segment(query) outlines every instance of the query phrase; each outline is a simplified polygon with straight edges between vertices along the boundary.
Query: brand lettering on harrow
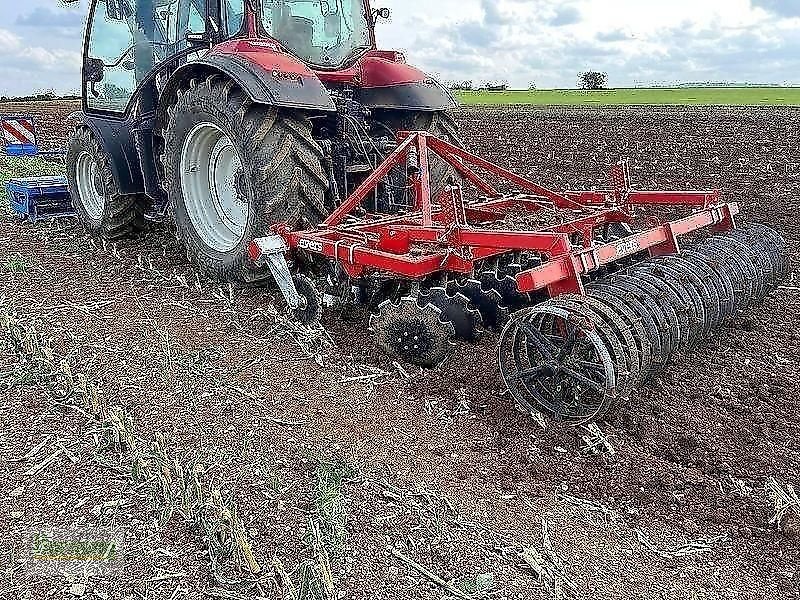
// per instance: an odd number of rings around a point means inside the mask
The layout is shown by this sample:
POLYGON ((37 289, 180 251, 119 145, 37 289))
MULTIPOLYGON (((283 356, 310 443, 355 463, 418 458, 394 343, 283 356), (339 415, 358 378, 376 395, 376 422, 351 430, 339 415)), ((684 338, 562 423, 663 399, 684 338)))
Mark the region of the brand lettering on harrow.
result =
POLYGON ((615 249, 618 256, 626 256, 634 253, 641 250, 641 244, 635 239, 628 239, 622 241, 615 244, 615 249))
POLYGON ((323 252, 323 244, 318 241, 303 239, 301 239, 298 244, 299 248, 302 249, 320 253, 323 252))

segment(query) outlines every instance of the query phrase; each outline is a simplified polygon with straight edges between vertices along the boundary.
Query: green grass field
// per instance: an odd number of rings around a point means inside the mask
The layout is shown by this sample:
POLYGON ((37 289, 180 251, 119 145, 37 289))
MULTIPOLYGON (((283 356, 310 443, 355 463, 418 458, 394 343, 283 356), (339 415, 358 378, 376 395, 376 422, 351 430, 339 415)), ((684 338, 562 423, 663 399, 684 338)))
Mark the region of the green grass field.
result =
POLYGON ((699 105, 776 106, 800 106, 800 87, 755 87, 751 88, 630 88, 595 91, 571 90, 545 90, 494 92, 479 91, 471 92, 459 92, 457 96, 463 105, 526 105, 539 106, 556 105, 567 106, 640 105, 699 105))

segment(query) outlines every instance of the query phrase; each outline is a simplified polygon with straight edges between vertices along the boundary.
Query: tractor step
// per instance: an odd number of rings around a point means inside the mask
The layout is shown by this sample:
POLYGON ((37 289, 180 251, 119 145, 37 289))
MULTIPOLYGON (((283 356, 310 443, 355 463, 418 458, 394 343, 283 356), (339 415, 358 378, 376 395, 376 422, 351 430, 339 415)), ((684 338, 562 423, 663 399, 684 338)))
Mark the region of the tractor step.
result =
POLYGON ((11 209, 32 222, 61 217, 72 217, 76 216, 68 187, 66 178, 62 176, 17 178, 9 180, 6 186, 7 193, 11 209))

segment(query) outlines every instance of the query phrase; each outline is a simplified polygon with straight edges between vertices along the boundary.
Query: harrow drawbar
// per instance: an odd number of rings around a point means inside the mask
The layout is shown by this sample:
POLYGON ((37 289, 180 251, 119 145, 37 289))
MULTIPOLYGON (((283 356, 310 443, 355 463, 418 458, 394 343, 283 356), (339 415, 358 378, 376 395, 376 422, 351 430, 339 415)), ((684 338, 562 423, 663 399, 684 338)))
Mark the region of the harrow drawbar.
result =
POLYGON ((555 192, 429 134, 401 132, 397 147, 321 225, 300 232, 277 226, 274 236, 252 241, 250 258, 269 267, 298 319, 317 312, 304 308, 358 302, 370 308, 369 324, 377 345, 394 358, 430 368, 449 358, 455 342, 476 342, 485 330, 499 331, 499 368, 505 383, 519 407, 576 425, 601 418, 616 403, 630 397, 637 385, 657 377, 676 355, 691 350, 731 318, 763 300, 789 273, 786 244, 777 232, 759 223, 737 228, 738 204, 723 201, 718 191, 642 191, 632 188, 627 162, 613 168, 609 189, 555 192), (403 168, 411 201, 406 209, 390 214, 371 214, 363 204, 403 168), (435 196, 432 192, 430 160, 444 161, 453 173, 448 185, 435 196), (293 276, 281 252, 285 251, 307 270, 293 276), (499 185, 512 186, 514 191, 500 192, 499 185), (318 287, 306 276, 316 272, 318 287), (467 199, 467 185, 477 192, 467 199))

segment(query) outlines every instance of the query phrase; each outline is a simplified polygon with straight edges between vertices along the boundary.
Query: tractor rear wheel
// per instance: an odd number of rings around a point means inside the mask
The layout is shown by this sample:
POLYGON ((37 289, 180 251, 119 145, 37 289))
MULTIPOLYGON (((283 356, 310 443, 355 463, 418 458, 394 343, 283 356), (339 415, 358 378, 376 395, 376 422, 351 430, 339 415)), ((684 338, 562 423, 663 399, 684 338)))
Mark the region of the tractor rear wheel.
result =
MULTIPOLYGON (((426 112, 416 112, 387 110, 377 116, 377 120, 394 133, 401 131, 426 131, 458 147, 464 147, 458 132, 458 127, 452 117, 447 113, 442 111, 426 112)), ((431 197, 436 198, 445 188, 451 179, 460 184, 461 178, 451 166, 436 156, 430 156, 431 197)))
POLYGON ((324 200, 329 181, 322 165, 323 151, 311 136, 311 124, 304 114, 253 103, 236 83, 216 74, 205 79, 194 79, 178 95, 176 102, 168 108, 169 119, 164 132, 164 179, 175 221, 177 237, 185 246, 188 256, 207 274, 220 280, 250 282, 268 277, 268 272, 257 269, 248 261, 247 246, 252 239, 269 235, 273 224, 286 223, 290 228, 306 227, 318 223, 325 214, 324 200))
POLYGON ((66 158, 66 170, 68 183, 74 206, 82 225, 91 233, 110 240, 119 239, 143 230, 145 226, 142 196, 120 194, 111 168, 110 159, 90 130, 84 126, 79 126, 74 132, 70 140, 66 158))

